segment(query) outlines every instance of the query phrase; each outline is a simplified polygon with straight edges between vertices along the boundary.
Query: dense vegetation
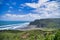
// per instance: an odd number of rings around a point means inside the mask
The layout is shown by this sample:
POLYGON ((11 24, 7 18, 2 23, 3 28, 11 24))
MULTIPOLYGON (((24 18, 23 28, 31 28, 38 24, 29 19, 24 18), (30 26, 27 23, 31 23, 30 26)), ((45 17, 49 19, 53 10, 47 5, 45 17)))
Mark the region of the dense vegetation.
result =
POLYGON ((35 25, 39 28, 42 27, 53 28, 60 28, 60 18, 52 18, 48 19, 44 19, 36 20, 32 22, 31 21, 29 25, 35 25))
POLYGON ((48 31, 36 30, 25 31, 13 30, 6 30, 2 31, 1 29, 0 34, 0 40, 60 40, 60 30, 48 31))

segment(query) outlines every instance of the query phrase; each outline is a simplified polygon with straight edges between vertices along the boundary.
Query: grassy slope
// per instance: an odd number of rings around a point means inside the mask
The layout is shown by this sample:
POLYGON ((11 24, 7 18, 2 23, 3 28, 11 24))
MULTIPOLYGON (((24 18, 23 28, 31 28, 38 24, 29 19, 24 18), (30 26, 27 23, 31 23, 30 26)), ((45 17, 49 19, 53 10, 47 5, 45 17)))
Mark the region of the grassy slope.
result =
MULTIPOLYGON (((36 30, 25 31, 13 30, 3 30, 5 31, 0 31, 0 40, 55 40, 55 38, 56 30, 52 31, 48 31, 36 30)), ((59 30, 59 32, 60 32, 60 31, 59 30)), ((60 36, 59 35, 59 37, 60 37, 60 36)), ((58 37, 58 39, 59 39, 59 38, 58 37)))
POLYGON ((46 19, 38 19, 31 22, 30 23, 29 25, 36 25, 38 29, 39 28, 45 28, 43 27, 48 28, 60 28, 60 18, 48 18, 46 19))

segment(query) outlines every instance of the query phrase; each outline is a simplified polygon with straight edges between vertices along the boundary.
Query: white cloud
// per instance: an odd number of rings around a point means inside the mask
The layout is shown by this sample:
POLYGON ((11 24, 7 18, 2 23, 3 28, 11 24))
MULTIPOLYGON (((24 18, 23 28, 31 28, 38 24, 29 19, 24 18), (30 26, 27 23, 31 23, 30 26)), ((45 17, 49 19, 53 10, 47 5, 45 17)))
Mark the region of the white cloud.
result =
POLYGON ((50 14, 48 13, 38 14, 34 14, 31 13, 23 15, 9 14, 6 14, 0 17, 2 18, 0 20, 13 21, 32 21, 36 19, 40 19, 47 18, 56 18, 60 17, 60 14, 58 13, 53 14, 55 13, 50 14))
POLYGON ((56 11, 57 12, 58 11, 60 7, 59 8, 60 4, 59 6, 58 3, 54 1, 50 2, 49 2, 42 4, 44 5, 40 5, 43 6, 35 9, 37 10, 32 10, 38 12, 36 11, 40 12, 38 11, 43 12, 48 12, 48 11, 52 12, 56 11), (46 7, 43 7, 44 6, 46 7))
POLYGON ((33 14, 29 13, 29 14, 22 15, 10 14, 6 14, 2 16, 1 15, 1 20, 13 21, 32 21, 36 19, 40 19, 40 16, 37 14, 33 14))
POLYGON ((59 18, 58 17, 60 18, 60 4, 59 6, 58 2, 55 1, 47 2, 49 0, 42 1, 44 0, 38 0, 40 1, 36 4, 37 3, 26 3, 26 5, 30 7, 34 8, 36 9, 31 11, 33 12, 40 15, 40 18, 57 18, 55 17, 59 18), (40 6, 40 4, 41 4, 41 5, 40 6))
POLYGON ((38 8, 39 7, 44 3, 50 0, 38 0, 38 3, 24 3, 28 6, 34 8, 38 8))

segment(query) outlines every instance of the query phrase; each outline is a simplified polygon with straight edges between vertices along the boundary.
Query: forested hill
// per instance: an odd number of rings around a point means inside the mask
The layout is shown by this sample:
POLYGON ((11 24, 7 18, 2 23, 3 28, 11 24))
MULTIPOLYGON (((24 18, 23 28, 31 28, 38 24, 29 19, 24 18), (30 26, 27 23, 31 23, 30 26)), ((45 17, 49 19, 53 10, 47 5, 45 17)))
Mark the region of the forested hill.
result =
POLYGON ((29 26, 30 25, 36 25, 36 27, 39 27, 37 28, 42 27, 53 28, 60 28, 60 18, 50 18, 46 19, 38 19, 34 21, 30 22, 29 26))

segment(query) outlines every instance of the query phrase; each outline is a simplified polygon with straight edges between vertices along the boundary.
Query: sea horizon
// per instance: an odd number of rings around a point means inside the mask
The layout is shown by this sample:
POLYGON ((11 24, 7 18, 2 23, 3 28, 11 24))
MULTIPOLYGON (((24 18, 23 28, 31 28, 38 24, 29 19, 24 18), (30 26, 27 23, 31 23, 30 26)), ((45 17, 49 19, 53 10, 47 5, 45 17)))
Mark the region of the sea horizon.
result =
POLYGON ((0 21, 0 30, 9 29, 13 29, 26 27, 29 23, 29 21, 0 21))

